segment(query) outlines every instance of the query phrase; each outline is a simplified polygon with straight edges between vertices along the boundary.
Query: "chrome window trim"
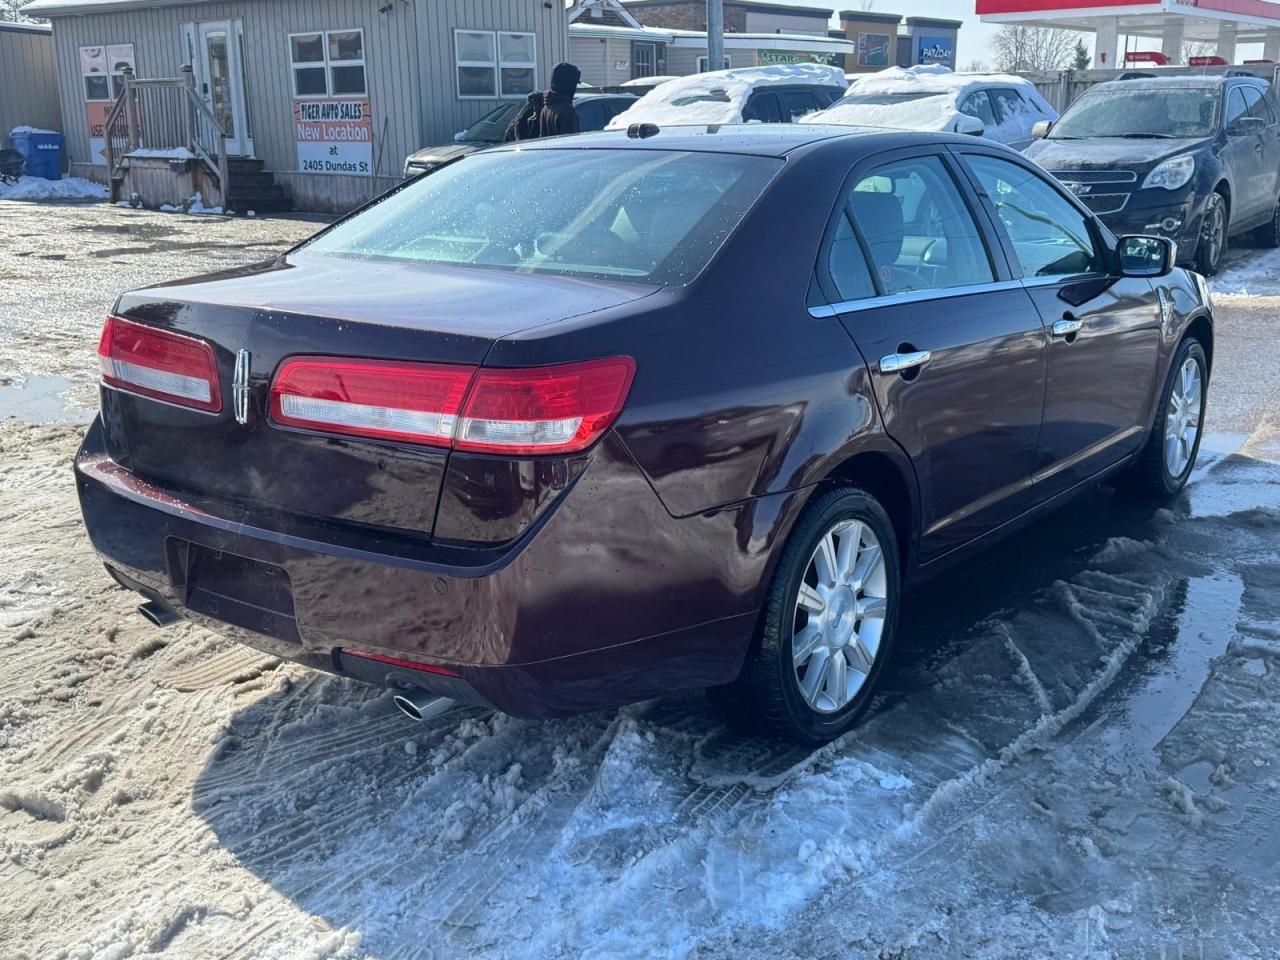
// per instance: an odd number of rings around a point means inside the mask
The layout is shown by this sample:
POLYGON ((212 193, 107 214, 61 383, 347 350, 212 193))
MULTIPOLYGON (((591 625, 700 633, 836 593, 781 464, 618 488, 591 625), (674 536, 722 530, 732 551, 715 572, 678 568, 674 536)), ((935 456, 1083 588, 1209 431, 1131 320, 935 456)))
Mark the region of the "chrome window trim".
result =
POLYGON ((937 288, 844 301, 834 304, 808 307, 809 315, 816 319, 830 318, 838 315, 915 302, 924 302, 955 297, 1017 289, 1023 287, 1023 280, 1007 280, 960 286, 937 288))

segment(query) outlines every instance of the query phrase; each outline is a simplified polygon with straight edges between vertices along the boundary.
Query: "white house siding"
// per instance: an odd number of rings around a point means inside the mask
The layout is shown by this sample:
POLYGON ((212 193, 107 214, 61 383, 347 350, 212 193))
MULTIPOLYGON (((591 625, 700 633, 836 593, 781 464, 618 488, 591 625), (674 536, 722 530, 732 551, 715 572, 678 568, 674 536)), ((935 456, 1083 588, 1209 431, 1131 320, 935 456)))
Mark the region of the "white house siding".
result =
POLYGON ((349 208, 398 182, 404 156, 418 147, 419 102, 418 63, 413 46, 416 31, 414 6, 397 2, 385 13, 378 12, 383 0, 261 0, 254 2, 196 4, 61 17, 53 19, 64 127, 76 171, 104 176, 105 168, 84 166, 90 150, 78 55, 80 46, 134 43, 137 76, 144 78, 179 77, 186 58, 182 28, 185 22, 243 20, 246 97, 255 154, 290 193, 299 209, 334 210, 349 208), (289 33, 342 28, 363 28, 367 91, 372 115, 376 177, 299 173, 294 132, 292 88, 288 41, 289 33))
POLYGON ((544 89, 548 86, 552 68, 558 63, 569 59, 567 21, 563 2, 556 0, 548 4, 541 0, 415 0, 419 10, 417 38, 420 62, 422 96, 420 102, 423 137, 417 147, 444 142, 504 101, 497 99, 463 99, 458 96, 453 31, 459 29, 535 32, 538 39, 537 86, 544 89))
POLYGON ((15 126, 23 124, 46 129, 60 130, 62 125, 56 86, 57 79, 51 34, 46 30, 36 30, 0 23, 0 146, 8 146, 8 132, 15 126))

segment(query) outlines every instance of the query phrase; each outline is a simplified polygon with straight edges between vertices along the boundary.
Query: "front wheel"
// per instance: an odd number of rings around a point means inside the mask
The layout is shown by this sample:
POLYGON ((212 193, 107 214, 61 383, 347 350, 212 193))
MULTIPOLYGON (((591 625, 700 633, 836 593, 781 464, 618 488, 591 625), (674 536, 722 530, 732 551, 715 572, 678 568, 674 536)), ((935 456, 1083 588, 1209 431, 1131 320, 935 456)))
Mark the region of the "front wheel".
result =
POLYGON ((1184 487, 1196 462, 1203 429, 1207 380, 1207 363, 1203 348, 1199 341, 1189 338, 1180 345, 1170 370, 1147 444, 1129 473, 1130 486, 1141 492, 1161 497, 1173 496, 1184 487))
POLYGON ((1208 198, 1201 228, 1201 232, 1194 260, 1195 270, 1205 276, 1212 276, 1218 271, 1228 242, 1228 212, 1225 199, 1220 193, 1214 192, 1208 198))
POLYGON ((893 527, 883 507, 864 490, 844 488, 825 493, 805 511, 783 553, 768 592, 757 637, 737 681, 708 691, 710 698, 732 723, 752 733, 787 738, 807 745, 825 742, 848 730, 866 707, 894 640, 901 590, 898 544, 893 527))

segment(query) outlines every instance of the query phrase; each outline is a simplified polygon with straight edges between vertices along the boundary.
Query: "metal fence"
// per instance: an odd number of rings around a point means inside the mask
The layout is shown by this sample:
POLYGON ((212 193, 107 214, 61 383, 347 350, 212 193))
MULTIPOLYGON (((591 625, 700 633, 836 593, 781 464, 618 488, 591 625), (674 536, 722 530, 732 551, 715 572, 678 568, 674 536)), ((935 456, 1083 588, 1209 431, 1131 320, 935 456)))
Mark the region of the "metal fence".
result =
POLYGON ((1021 71, 1016 74, 1032 82, 1041 94, 1061 113, 1076 99, 1095 85, 1127 76, 1195 76, 1236 75, 1255 76, 1275 83, 1280 64, 1249 64, 1232 66, 1181 67, 1134 67, 1120 70, 1102 69, 1050 71, 1021 71))

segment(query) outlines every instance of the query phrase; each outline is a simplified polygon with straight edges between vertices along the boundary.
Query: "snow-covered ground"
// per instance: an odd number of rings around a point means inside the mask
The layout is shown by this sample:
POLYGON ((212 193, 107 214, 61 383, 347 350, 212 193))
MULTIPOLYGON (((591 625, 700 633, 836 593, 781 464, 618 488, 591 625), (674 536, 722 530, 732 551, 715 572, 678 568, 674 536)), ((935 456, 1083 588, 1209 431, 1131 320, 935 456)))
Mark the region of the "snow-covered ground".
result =
MULTIPOLYGON (((1239 404, 1234 372, 1219 372, 1210 404, 1211 443, 1188 494, 1162 509, 1122 500, 1103 488, 912 595, 886 689, 864 726, 817 752, 737 736, 695 695, 567 720, 531 723, 461 708, 425 725, 403 720, 380 691, 263 657, 188 624, 159 633, 131 612, 135 600, 107 580, 80 527, 69 466, 80 426, 0 422, 0 876, 0 956, 41 960, 269 958, 760 958, 1272 958, 1280 930, 1280 369, 1258 367, 1267 392, 1239 404)), ((204 221, 197 232, 173 232, 184 218, 102 208, 33 213, 0 205, 0 228, 26 234, 27 258, 0 247, 0 361, 17 377, 64 375, 76 397, 90 378, 96 330, 116 283, 129 286, 267 254, 312 225, 286 221, 204 221), (97 258, 89 251, 106 240, 124 251, 97 258)), ((1280 328, 1265 302, 1223 299, 1218 363, 1235 366, 1280 328)))

